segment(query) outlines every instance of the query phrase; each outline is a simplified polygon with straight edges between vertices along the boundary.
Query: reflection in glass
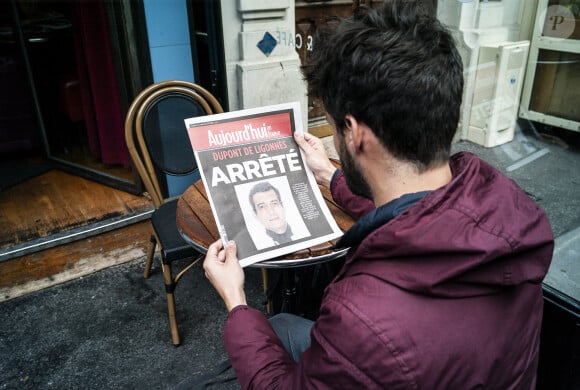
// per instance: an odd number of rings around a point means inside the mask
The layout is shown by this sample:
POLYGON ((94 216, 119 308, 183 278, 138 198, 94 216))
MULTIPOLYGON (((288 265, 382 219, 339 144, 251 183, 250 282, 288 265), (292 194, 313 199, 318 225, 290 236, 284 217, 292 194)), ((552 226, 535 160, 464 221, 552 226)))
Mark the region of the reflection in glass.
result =
POLYGON ((580 88, 574 88, 570 86, 580 86, 580 54, 553 51, 549 50, 540 50, 538 58, 530 106, 531 110, 553 116, 580 122, 580 107, 578 103, 580 100, 580 88))

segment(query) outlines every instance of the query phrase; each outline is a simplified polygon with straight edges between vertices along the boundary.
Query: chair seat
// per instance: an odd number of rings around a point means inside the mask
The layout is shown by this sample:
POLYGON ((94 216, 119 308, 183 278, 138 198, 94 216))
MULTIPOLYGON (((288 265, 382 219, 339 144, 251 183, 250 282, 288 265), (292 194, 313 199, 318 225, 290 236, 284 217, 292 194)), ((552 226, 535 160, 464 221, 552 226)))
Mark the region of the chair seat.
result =
POLYGON ((161 257, 164 263, 168 264, 175 260, 196 256, 201 254, 183 239, 177 227, 176 216, 177 198, 162 205, 154 211, 151 217, 151 222, 160 243, 161 251, 163 252, 161 257))

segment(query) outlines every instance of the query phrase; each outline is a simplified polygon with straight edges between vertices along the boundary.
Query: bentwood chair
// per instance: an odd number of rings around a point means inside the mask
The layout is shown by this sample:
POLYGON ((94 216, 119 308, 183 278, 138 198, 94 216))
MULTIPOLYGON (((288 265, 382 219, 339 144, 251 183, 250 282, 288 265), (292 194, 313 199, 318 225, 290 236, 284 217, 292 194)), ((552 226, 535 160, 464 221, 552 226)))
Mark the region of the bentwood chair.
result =
POLYGON ((183 191, 176 190, 167 183, 172 181, 172 177, 185 176, 192 179, 189 185, 199 178, 199 173, 184 122, 185 118, 208 115, 223 112, 221 105, 208 91, 197 85, 189 82, 172 80, 156 83, 146 88, 135 98, 130 107, 125 122, 125 138, 134 165, 155 207, 151 220, 153 231, 144 271, 144 278, 149 277, 157 244, 159 244, 161 264, 164 278, 168 312, 172 341, 176 346, 181 343, 177 324, 174 291, 181 277, 202 258, 201 254, 185 241, 179 233, 176 222, 176 212, 177 198, 183 191), (181 265, 174 270, 172 265, 181 265))

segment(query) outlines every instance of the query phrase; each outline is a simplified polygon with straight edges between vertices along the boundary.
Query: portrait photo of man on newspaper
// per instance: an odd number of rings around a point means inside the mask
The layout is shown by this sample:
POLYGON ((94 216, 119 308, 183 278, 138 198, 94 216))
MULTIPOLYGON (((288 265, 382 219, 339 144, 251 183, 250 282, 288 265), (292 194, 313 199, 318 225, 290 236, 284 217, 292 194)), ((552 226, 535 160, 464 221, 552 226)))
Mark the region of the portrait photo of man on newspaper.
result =
POLYGON ((286 177, 281 177, 268 180, 244 184, 236 187, 236 192, 244 218, 245 224, 233 238, 238 244, 238 248, 243 252, 245 248, 258 250, 288 243, 311 235, 297 210, 294 200, 291 195, 286 177))

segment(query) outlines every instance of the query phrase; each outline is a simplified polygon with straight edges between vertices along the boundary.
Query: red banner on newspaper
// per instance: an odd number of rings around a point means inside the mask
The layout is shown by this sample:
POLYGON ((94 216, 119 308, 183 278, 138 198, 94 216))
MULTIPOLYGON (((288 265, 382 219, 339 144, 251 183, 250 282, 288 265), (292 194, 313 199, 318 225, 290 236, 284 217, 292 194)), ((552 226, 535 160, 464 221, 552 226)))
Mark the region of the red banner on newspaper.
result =
POLYGON ((265 116, 257 116, 244 118, 240 120, 228 121, 217 121, 214 123, 199 125, 190 125, 189 129, 195 128, 195 131, 189 132, 193 148, 198 151, 217 148, 221 148, 256 142, 260 142, 287 136, 292 136, 291 111, 265 116))

